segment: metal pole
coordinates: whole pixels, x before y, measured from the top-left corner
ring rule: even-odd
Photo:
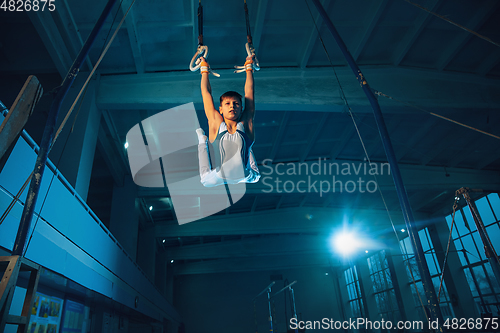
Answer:
[[[62,103],[73,82],[78,74],[81,64],[85,59],[97,36],[116,1],[117,0],[109,0],[107,4],[86,41],[68,72],[61,85],[57,88],[57,92],[52,102],[43,135],[31,182],[29,188],[13,250],[13,255],[23,255],[23,252],[34,211],[45,167],[56,126],[58,114]]]
[[[272,314],[271,299],[271,295],[270,297],[271,291],[271,289],[270,286],[267,292],[268,299],[269,317],[270,329],[270,333],[273,333],[273,319]]]
[[[272,286],[275,284],[275,281],[273,281],[263,290],[256,296],[255,296],[253,300],[254,302],[254,307],[255,305],[255,300],[261,295],[265,292],[267,292],[268,304],[269,313],[270,331],[272,333],[273,331],[272,314],[271,301],[271,297],[270,295]]]
[[[418,233],[417,227],[415,227],[413,215],[407,194],[405,189],[389,135],[377,100],[362,73],[324,9],[318,0],[312,0],[336,41],[367,97],[372,107],[379,132],[390,167],[405,222],[409,235],[413,249],[415,253],[415,257],[427,299],[431,320],[438,320],[438,331],[443,332],[442,324],[443,320],[439,306],[439,301],[436,294],[428,268]]]
[[[292,305],[293,315],[296,320],[298,319],[297,317],[296,310],[294,294],[294,291],[290,285],[289,288],[289,289],[291,293],[291,297]],[[295,330],[296,333],[298,332],[298,331],[297,327]]]
[[[457,191],[457,194],[462,194],[464,198],[467,202],[475,223],[477,229],[483,244],[484,248],[485,255],[489,262],[492,268],[495,277],[500,284],[500,267],[498,258],[496,253],[492,245],[491,240],[486,232],[486,229],[479,213],[475,204],[470,197],[468,188],[462,188]]]

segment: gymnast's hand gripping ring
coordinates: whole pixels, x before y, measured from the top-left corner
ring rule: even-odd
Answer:
[[[260,65],[255,53],[255,49],[252,43],[248,43],[248,41],[245,46],[247,52],[247,56],[253,56],[253,61],[252,66],[253,70],[257,71],[260,70]],[[247,70],[246,69],[245,65],[241,66],[235,66],[236,70],[235,69],[235,73],[245,72]]]
[[[197,51],[193,57],[190,63],[189,67],[191,71],[195,71],[199,69],[201,65],[201,61],[198,61],[200,57],[204,57],[206,59],[208,56],[208,47],[204,45],[198,45]]]
[[[200,58],[202,57],[206,59],[207,59],[208,55],[208,47],[204,45],[199,45],[196,52],[191,61],[189,67],[191,71],[195,71],[199,69],[201,67],[201,63]],[[209,68],[209,73],[212,74],[217,77],[220,77],[220,75]]]

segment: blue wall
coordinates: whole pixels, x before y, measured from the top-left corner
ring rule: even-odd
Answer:
[[[129,307],[134,308],[135,298],[139,299],[137,310],[161,322],[165,318],[177,322],[181,320],[177,313],[148,279],[113,236],[50,162],[44,174],[32,224],[32,229],[29,234],[25,257],[82,285]],[[0,174],[0,212],[4,212],[33,169],[36,157],[37,146],[24,132],[23,137],[17,143],[8,161]],[[12,250],[23,207],[21,203],[17,202],[11,212],[0,226],[0,246],[9,251]],[[24,202],[26,195],[26,189],[19,199]]]

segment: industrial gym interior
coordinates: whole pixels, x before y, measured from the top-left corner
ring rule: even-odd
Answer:
[[[0,0],[0,99],[1,103],[0,220],[0,327],[6,332],[156,332],[221,333],[322,331],[387,332],[498,331],[500,311],[500,194],[500,2],[495,0],[178,0],[77,1],[73,0]],[[260,68],[254,68],[255,102],[255,142],[252,149],[261,174],[259,182],[235,185],[241,195],[219,201],[208,215],[206,198],[220,189],[230,194],[229,186],[191,191],[164,180],[150,185],[137,183],[131,163],[128,134],[139,125],[144,137],[147,125],[169,110],[189,110],[168,124],[192,115],[208,131],[200,87],[200,70],[190,70],[190,63],[202,45],[209,50],[205,57],[216,74],[209,76],[217,109],[220,95],[229,89],[243,93],[245,73],[233,73],[253,49]],[[190,163],[167,165],[168,156],[158,158],[165,174],[183,173],[198,179],[197,155]],[[187,222],[180,218],[182,208],[196,216]],[[189,144],[183,153],[196,153],[196,145]],[[178,144],[174,136],[162,145]]]

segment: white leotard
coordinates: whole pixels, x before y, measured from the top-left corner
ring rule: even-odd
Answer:
[[[200,163],[201,181],[204,186],[209,187],[216,186],[224,184],[251,183],[257,182],[260,177],[260,173],[256,164],[252,149],[253,142],[245,132],[243,123],[238,123],[235,133],[231,134],[227,131],[227,126],[225,122],[222,122],[219,127],[218,134],[212,145],[214,149],[214,155],[212,159],[215,161],[215,165],[210,165],[209,168],[204,168],[208,171],[203,173],[202,162],[202,156],[200,156]],[[201,149],[198,153],[202,154]],[[208,155],[208,148],[206,152]]]

